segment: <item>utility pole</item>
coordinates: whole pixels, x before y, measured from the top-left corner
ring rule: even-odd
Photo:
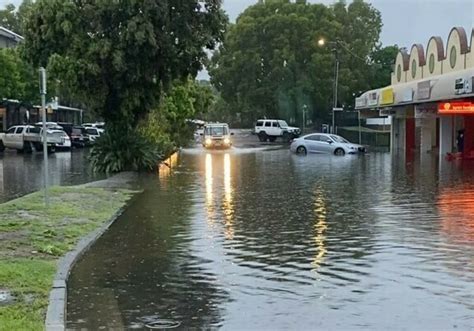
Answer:
[[[334,93],[333,91],[334,99],[334,103],[332,113],[332,132],[333,134],[337,134],[337,132],[335,128],[335,112],[338,106],[338,86],[339,66],[338,45],[338,41],[332,43],[334,47],[333,52],[334,50],[335,58],[335,63],[334,84]]]
[[[44,198],[46,207],[49,207],[49,203],[48,188],[49,184],[48,171],[48,161],[47,138],[47,133],[46,120],[47,122],[46,113],[46,104],[45,100],[47,91],[46,86],[46,71],[42,66],[39,71],[40,73],[40,89],[42,108],[42,135],[43,143],[44,165]]]

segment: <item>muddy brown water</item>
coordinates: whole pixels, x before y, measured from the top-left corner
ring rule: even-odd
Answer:
[[[69,282],[67,326],[70,330],[181,328],[248,330],[306,329],[319,330],[363,330],[406,329],[411,330],[454,329],[461,330],[474,328],[474,164],[440,163],[434,159],[409,162],[389,154],[371,154],[359,157],[340,157],[313,155],[302,157],[290,154],[287,150],[239,149],[211,152],[197,148],[183,151],[174,170],[142,179],[146,191],[137,197],[115,224],[92,248],[74,268]]]

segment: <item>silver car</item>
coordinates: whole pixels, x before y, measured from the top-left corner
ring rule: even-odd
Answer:
[[[290,147],[290,151],[300,154],[315,153],[332,154],[341,156],[347,154],[354,154],[366,152],[366,148],[361,145],[351,143],[341,136],[330,134],[315,133],[303,136],[294,140]]]

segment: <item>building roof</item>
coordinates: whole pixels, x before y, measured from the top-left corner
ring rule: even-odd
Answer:
[[[24,40],[24,38],[18,34],[12,31],[0,26],[0,36],[4,36],[4,37],[8,38],[17,42]]]

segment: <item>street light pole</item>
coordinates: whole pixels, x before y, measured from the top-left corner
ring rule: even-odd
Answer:
[[[337,106],[338,100],[338,84],[339,68],[338,45],[338,41],[332,43],[334,47],[333,49],[335,56],[335,63],[334,84],[334,89],[333,93],[334,97],[334,103],[332,113],[332,133],[337,135],[337,131],[335,129],[335,111],[338,105]]]
[[[44,165],[44,198],[46,207],[50,206],[49,205],[48,187],[49,183],[48,172],[48,161],[47,144],[46,111],[46,104],[45,100],[47,91],[46,88],[46,71],[42,66],[39,71],[40,73],[40,89],[42,109],[42,135],[43,143]]]

